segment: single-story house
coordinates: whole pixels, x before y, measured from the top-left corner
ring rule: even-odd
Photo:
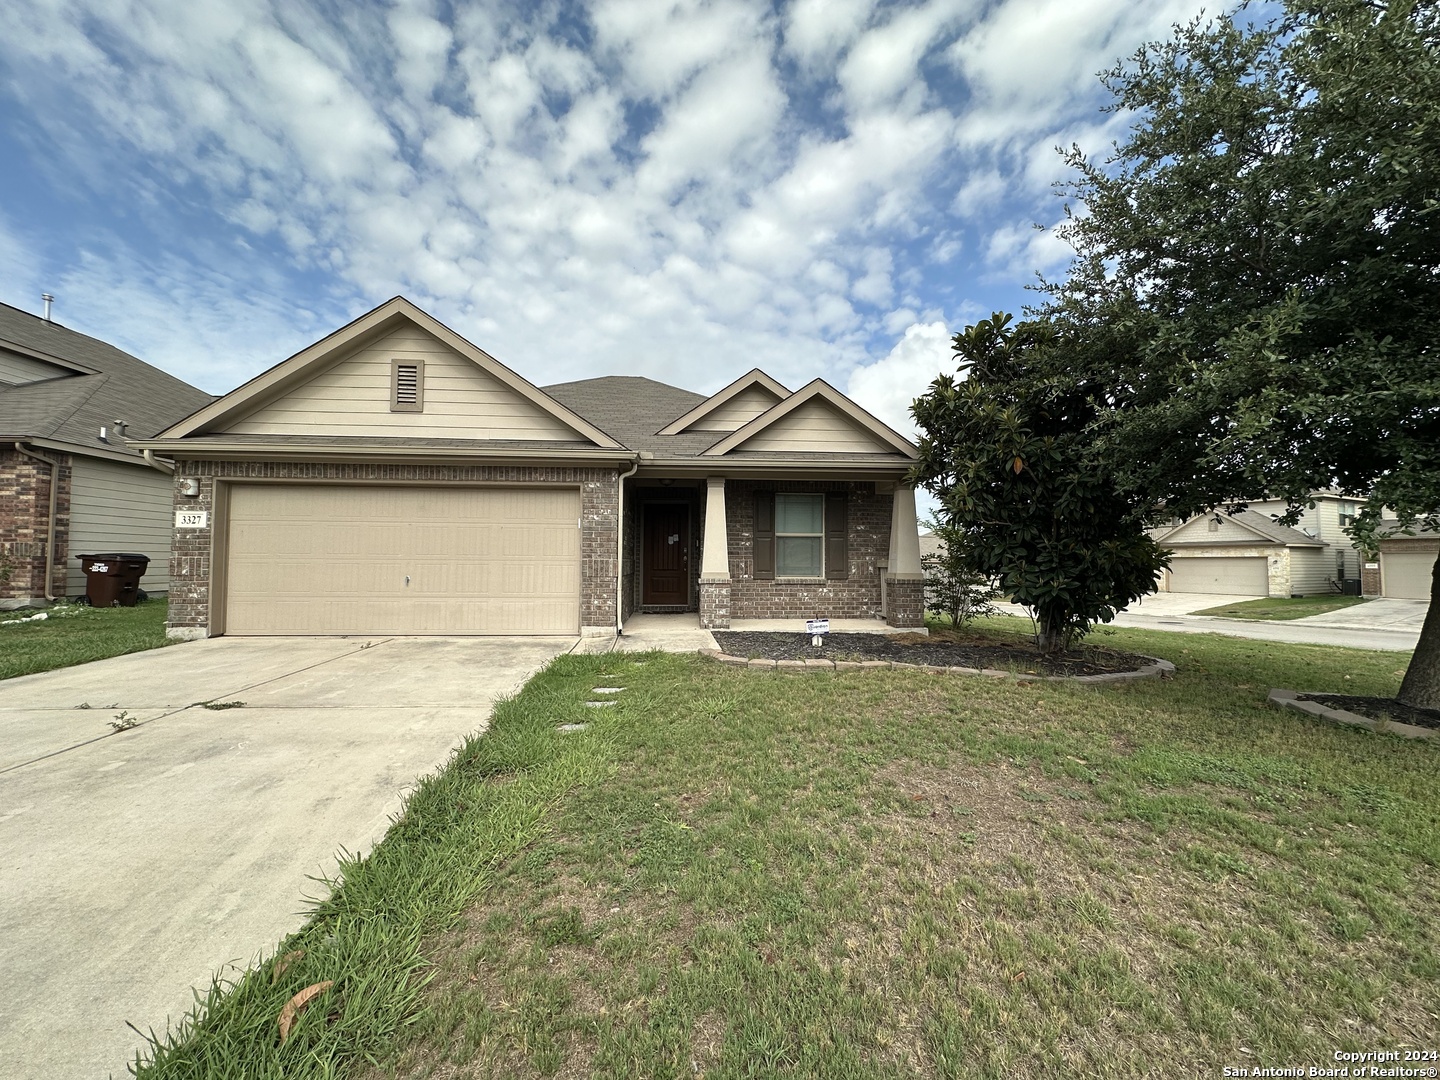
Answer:
[[[115,551],[144,553],[151,560],[141,586],[154,594],[168,591],[174,486],[168,464],[129,446],[127,439],[152,436],[212,400],[210,395],[106,343],[69,329],[52,320],[0,303],[0,609],[41,605],[56,599],[84,595],[85,579],[77,555]]]
[[[540,388],[410,303],[396,297],[138,446],[175,459],[175,532],[169,631],[175,637],[284,634],[612,634],[634,612],[695,612],[702,626],[721,628],[733,618],[883,618],[896,627],[924,625],[914,491],[903,482],[916,457],[916,446],[820,379],[793,391],[756,369],[709,396],[634,376],[601,377]]]
[[[1337,568],[1331,545],[1298,529],[1280,525],[1265,514],[1249,509],[1235,514],[1217,512],[1189,519],[1184,523],[1151,531],[1160,547],[1172,549],[1171,567],[1160,575],[1160,591],[1222,594],[1259,597],[1333,594],[1331,582]]]

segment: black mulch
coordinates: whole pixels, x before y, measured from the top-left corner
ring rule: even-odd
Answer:
[[[1383,698],[1341,695],[1301,694],[1298,699],[1313,701],[1328,707],[1358,714],[1374,720],[1386,719],[1421,727],[1440,729],[1440,710],[1409,706],[1390,698]]]
[[[914,634],[892,635],[861,633],[834,633],[824,636],[821,648],[813,647],[810,635],[796,633],[715,631],[713,636],[724,653],[740,657],[774,659],[884,660],[911,664],[1009,670],[1030,674],[1078,676],[1133,671],[1149,665],[1149,658],[1093,647],[1076,648],[1059,655],[1041,657],[1030,642],[998,643],[993,640],[955,640]]]

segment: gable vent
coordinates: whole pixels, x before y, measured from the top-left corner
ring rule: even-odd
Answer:
[[[392,362],[392,386],[391,411],[404,412],[418,412],[423,410],[423,361],[401,361],[397,360]]]

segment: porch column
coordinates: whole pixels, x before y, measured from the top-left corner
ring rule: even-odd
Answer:
[[[886,618],[888,624],[897,627],[924,627],[924,580],[921,568],[914,487],[897,483],[894,491],[888,564],[886,576],[887,607]]]
[[[731,583],[728,550],[728,536],[724,477],[710,477],[706,479],[707,493],[699,592],[699,616],[701,626],[708,629],[725,629],[730,625],[730,597]]]

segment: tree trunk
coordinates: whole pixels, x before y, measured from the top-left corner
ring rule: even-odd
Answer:
[[[1396,699],[1404,704],[1421,708],[1440,709],[1440,554],[1433,569],[1430,605],[1420,635],[1418,643]]]
[[[1037,609],[1036,630],[1036,642],[1038,651],[1042,654],[1046,655],[1062,651],[1064,646],[1063,628],[1065,624],[1065,617],[1052,609]]]

